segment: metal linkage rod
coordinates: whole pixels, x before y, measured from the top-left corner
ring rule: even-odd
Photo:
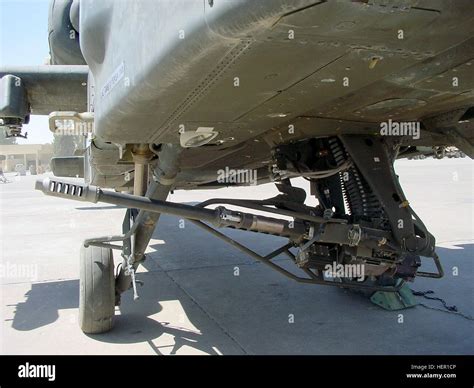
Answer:
[[[280,254],[283,253],[287,254],[290,258],[294,259],[294,257],[290,251],[291,244],[287,244],[265,256],[262,256],[231,238],[200,221],[190,220],[192,223],[245,253],[254,259],[261,262],[287,277],[295,281],[302,283],[316,284],[333,286],[343,288],[377,291],[396,292],[400,290],[404,283],[403,281],[395,286],[375,286],[354,282],[347,282],[343,283],[328,281],[317,277],[313,272],[308,269],[303,271],[310,277],[308,278],[300,277],[288,271],[275,263],[271,262],[271,260]]]

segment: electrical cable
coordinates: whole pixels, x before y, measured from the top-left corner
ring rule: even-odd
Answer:
[[[474,317],[471,316],[458,311],[457,306],[453,305],[448,305],[445,300],[441,298],[432,296],[433,297],[427,296],[435,292],[431,290],[423,291],[416,291],[411,288],[411,292],[416,296],[420,296],[426,299],[440,301],[443,305],[445,309],[442,309],[426,305],[422,303],[418,303],[416,304],[425,308],[437,311],[459,315],[466,319],[470,320],[474,320]]]

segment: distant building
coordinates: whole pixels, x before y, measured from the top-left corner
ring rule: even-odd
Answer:
[[[53,156],[53,144],[15,144],[13,145],[0,145],[0,165],[4,172],[11,172],[15,171],[15,166],[18,164],[23,164],[27,170],[32,166],[37,169],[40,167],[44,170],[49,168],[50,161]]]

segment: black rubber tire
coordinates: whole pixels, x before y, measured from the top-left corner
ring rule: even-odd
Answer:
[[[107,332],[112,329],[115,306],[115,284],[113,254],[111,249],[92,246],[86,248],[82,245],[80,257],[80,287],[79,310],[79,324],[83,332],[87,334],[95,334]]]

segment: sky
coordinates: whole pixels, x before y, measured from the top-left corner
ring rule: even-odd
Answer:
[[[48,36],[48,27],[47,25],[49,0],[0,0],[0,66],[13,66],[40,65],[44,64],[49,55]],[[36,116],[32,115],[30,119],[30,124],[23,126],[23,132],[28,132],[28,139],[26,140],[20,138],[16,139],[19,144],[40,144],[52,142],[53,136],[48,127],[47,116]]]

